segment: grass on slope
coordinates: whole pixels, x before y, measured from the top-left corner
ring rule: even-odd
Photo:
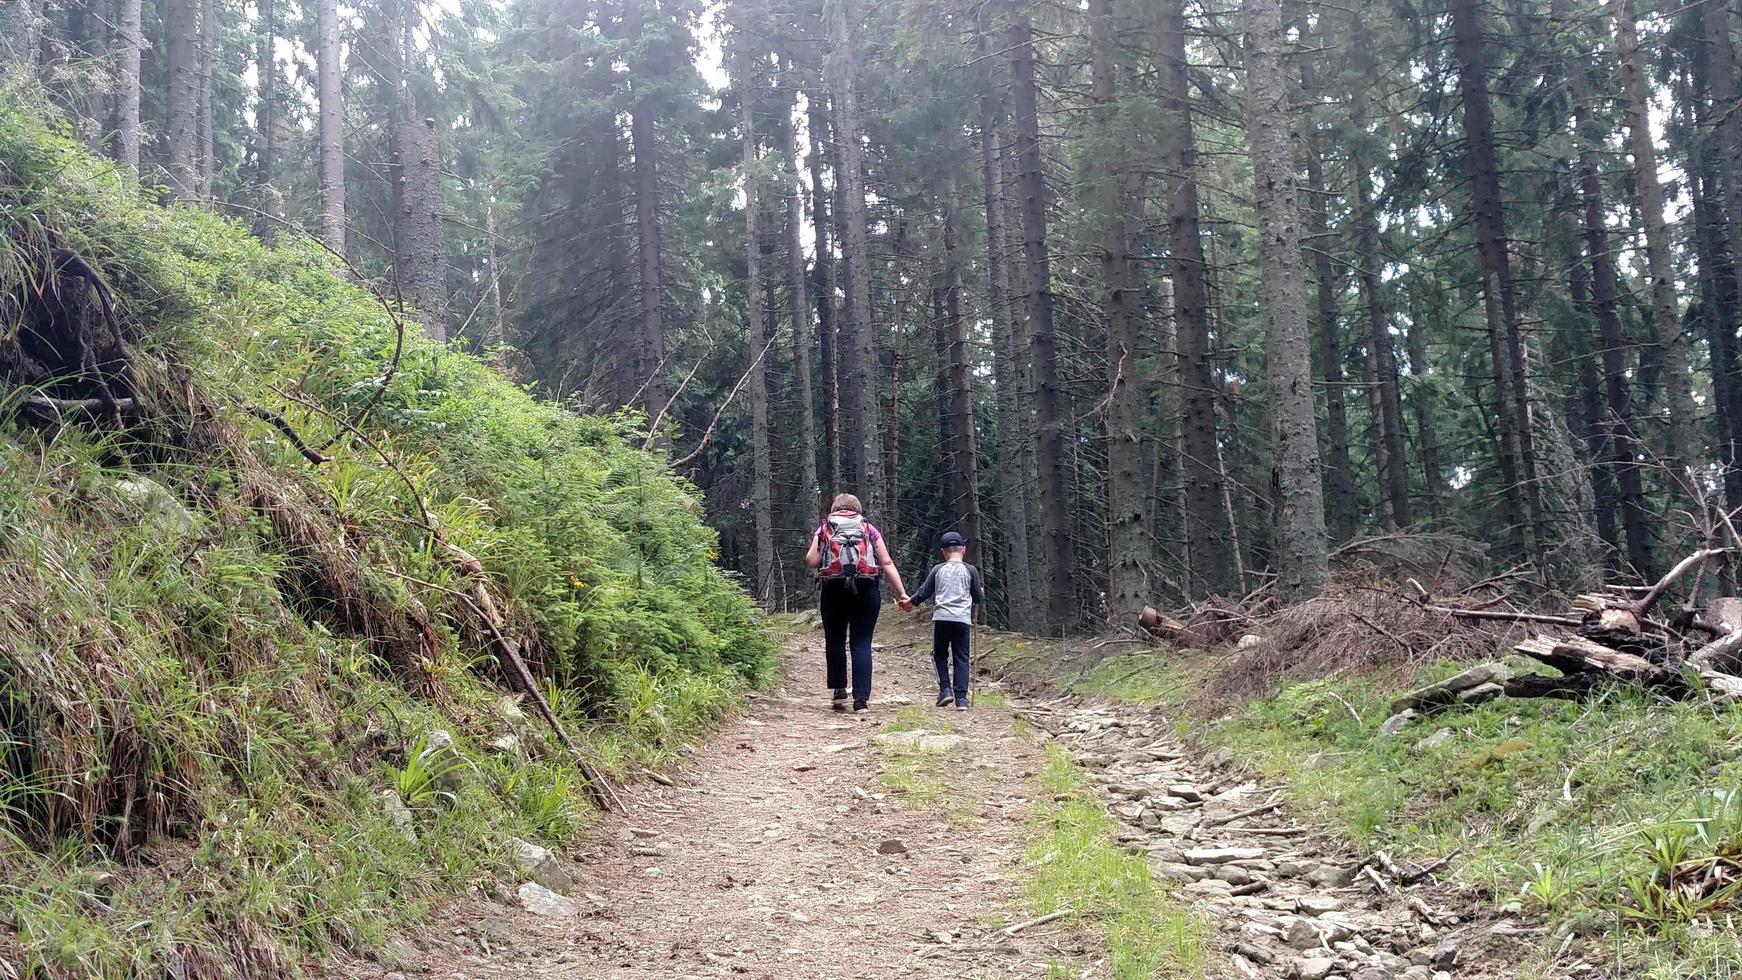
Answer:
[[[713,565],[714,535],[698,520],[698,497],[612,420],[581,417],[536,400],[476,359],[409,337],[391,381],[376,395],[397,343],[393,319],[313,245],[291,239],[267,248],[239,226],[197,209],[150,204],[151,195],[0,93],[0,977],[284,976],[336,948],[371,949],[433,902],[506,873],[506,835],[559,844],[579,829],[589,807],[586,778],[528,708],[506,697],[496,633],[516,644],[583,752],[611,772],[659,762],[690,731],[719,717],[772,668],[772,645],[748,597]],[[83,255],[112,286],[140,375],[140,406],[125,426],[25,424],[8,357],[48,279],[49,244]],[[316,466],[253,408],[278,412],[329,460]],[[502,610],[494,627],[479,610],[476,587]],[[455,554],[478,557],[482,581]],[[383,802],[393,788],[406,811]]]
[[[1742,943],[1728,925],[1742,891],[1721,883],[1735,878],[1731,858],[1742,853],[1742,710],[1723,706],[1663,703],[1623,690],[1589,704],[1544,700],[1507,700],[1427,718],[1389,739],[1376,734],[1394,696],[1409,686],[1449,676],[1467,664],[1433,664],[1404,679],[1351,676],[1295,681],[1277,679],[1276,692],[1205,719],[1196,713],[1199,693],[1222,661],[1216,652],[1148,653],[1107,658],[1075,682],[1077,692],[1171,707],[1182,735],[1234,749],[1241,761],[1288,785],[1298,807],[1339,823],[1360,846],[1425,863],[1455,853],[1455,878],[1482,891],[1490,904],[1545,918],[1557,934],[1538,970],[1568,933],[1580,936],[1573,952],[1627,976],[1733,975],[1742,970]],[[1034,656],[1037,641],[1010,639],[994,646],[1006,664]],[[1692,897],[1695,876],[1715,869],[1721,882]]]

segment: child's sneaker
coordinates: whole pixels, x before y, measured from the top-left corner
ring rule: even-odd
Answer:
[[[955,705],[956,711],[964,712],[969,710],[969,705],[965,699],[963,700],[958,700]]]
[[[849,697],[848,692],[844,687],[839,689],[834,689],[832,693],[832,706],[834,711],[846,711]]]
[[[954,698],[953,693],[943,692],[938,695],[936,702],[936,706],[941,708],[949,706],[953,702]]]

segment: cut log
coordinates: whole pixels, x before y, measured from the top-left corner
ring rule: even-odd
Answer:
[[[1156,638],[1180,648],[1201,648],[1208,645],[1200,635],[1188,625],[1155,609],[1155,607],[1145,605],[1138,618],[1138,624]]]
[[[1514,698],[1551,698],[1567,700],[1583,700],[1606,680],[1597,674],[1581,674],[1559,677],[1552,677],[1540,674],[1526,674],[1509,678],[1504,685],[1504,695]]]
[[[1664,673],[1664,669],[1642,657],[1620,651],[1581,637],[1556,638],[1545,635],[1540,635],[1517,645],[1517,651],[1554,667],[1565,673],[1601,672],[1626,680],[1647,680]]]
[[[1704,620],[1716,628],[1719,634],[1725,634],[1742,632],[1742,598],[1722,597],[1711,600],[1704,609]]]
[[[1720,700],[1735,701],[1742,700],[1742,677],[1709,669],[1699,669],[1699,675],[1707,690],[1713,697]]]
[[[1702,647],[1688,658],[1688,662],[1702,673],[1709,670],[1724,673],[1742,673],[1742,631],[1736,631],[1720,637]]]

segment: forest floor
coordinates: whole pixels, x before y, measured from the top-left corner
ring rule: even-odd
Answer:
[[[423,975],[455,980],[593,978],[934,978],[1210,976],[1427,980],[1516,974],[1493,964],[1495,932],[1465,923],[1460,897],[1435,886],[1432,875],[1362,863],[1345,842],[1282,808],[1278,789],[1252,781],[1223,759],[1197,757],[1156,712],[1072,698],[1029,702],[989,686],[969,713],[935,708],[929,650],[917,627],[885,629],[871,713],[861,716],[832,712],[820,687],[820,633],[795,635],[784,647],[785,680],[693,753],[667,786],[646,782],[627,793],[628,812],[606,816],[562,864],[574,883],[567,897],[501,891],[437,913],[424,931],[396,937],[380,961],[336,964],[329,975],[387,980]]]

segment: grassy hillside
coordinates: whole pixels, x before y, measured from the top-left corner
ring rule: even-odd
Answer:
[[[580,757],[612,773],[659,761],[684,733],[717,717],[772,668],[772,646],[749,599],[713,565],[714,535],[698,520],[699,499],[610,419],[580,417],[534,399],[480,361],[404,335],[392,316],[318,247],[289,234],[268,248],[239,225],[193,208],[157,206],[124,176],[0,94],[0,739],[0,976],[278,976],[335,947],[371,947],[429,902],[502,873],[507,834],[558,844],[578,830],[590,803]],[[516,686],[517,653],[580,752],[567,750]],[[114,292],[113,325],[67,263],[81,257]],[[50,370],[81,332],[96,356]]]

